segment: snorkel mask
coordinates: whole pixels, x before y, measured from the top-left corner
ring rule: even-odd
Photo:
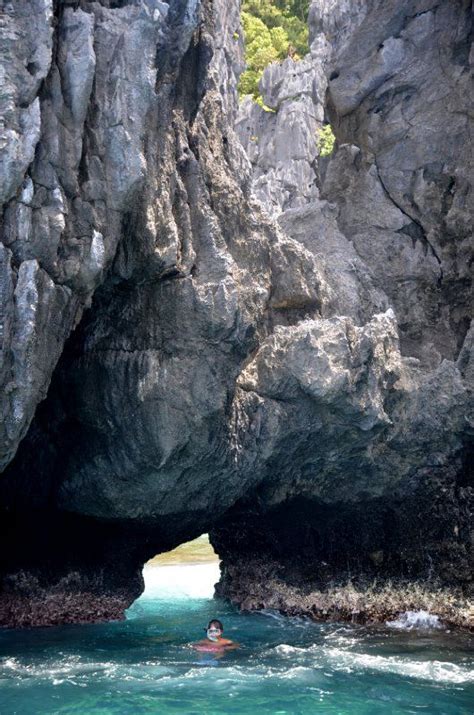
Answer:
[[[221,630],[218,628],[211,627],[206,630],[208,640],[213,642],[217,642],[218,641],[218,637],[221,633]]]

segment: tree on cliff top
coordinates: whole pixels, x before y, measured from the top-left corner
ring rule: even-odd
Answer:
[[[271,62],[281,60],[290,55],[297,59],[308,52],[308,31],[306,21],[310,0],[243,0],[242,7],[242,22],[245,34],[246,54],[246,71],[242,74],[239,87],[241,95],[251,94],[255,100],[261,102],[258,84],[264,70]]]

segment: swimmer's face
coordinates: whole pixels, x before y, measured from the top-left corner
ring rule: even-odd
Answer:
[[[207,629],[207,638],[211,641],[212,641],[216,642],[221,634],[222,633],[221,629],[216,626],[212,625]]]

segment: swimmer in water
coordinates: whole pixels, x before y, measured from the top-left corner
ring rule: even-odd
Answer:
[[[222,654],[227,651],[237,649],[239,645],[230,640],[223,637],[223,624],[218,620],[213,618],[209,623],[206,629],[207,638],[191,645],[193,648],[199,651],[206,652],[212,652],[216,654]]]

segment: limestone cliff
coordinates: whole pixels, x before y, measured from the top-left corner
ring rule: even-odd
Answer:
[[[362,427],[346,402],[344,408],[322,376],[332,372],[335,338],[315,351],[314,337],[289,352],[275,336],[263,346],[250,366],[253,390],[279,401],[273,408],[282,413],[281,399],[294,402],[295,414],[285,416],[286,438],[272,451],[267,473],[256,491],[235,507],[212,537],[224,560],[222,592],[247,607],[273,606],[288,611],[351,617],[351,605],[338,609],[321,596],[321,589],[350,582],[364,587],[373,579],[406,582],[417,578],[426,583],[460,585],[472,594],[473,457],[472,446],[472,345],[472,226],[473,200],[470,135],[472,104],[471,3],[313,1],[310,12],[311,52],[303,62],[287,61],[267,69],[260,85],[266,110],[246,101],[241,107],[236,127],[252,163],[252,191],[292,237],[314,253],[334,296],[328,306],[330,314],[350,315],[358,326],[387,306],[394,310],[394,335],[400,340],[380,360],[391,376],[381,387],[379,401],[386,417]],[[331,120],[338,146],[330,160],[318,160],[316,137],[323,121]],[[372,365],[377,352],[356,359],[358,366]],[[345,399],[359,383],[358,378],[341,388]],[[319,598],[304,599],[312,587]],[[359,413],[368,416],[368,402]],[[324,355],[325,369],[317,362]]]
[[[293,322],[318,311],[324,290],[313,255],[284,235],[254,206],[248,189],[249,164],[233,132],[236,104],[236,81],[242,51],[238,3],[142,0],[127,2],[38,3],[38,13],[8,3],[4,16],[6,83],[5,131],[15,134],[24,152],[12,146],[12,159],[4,164],[6,200],[2,230],[4,273],[2,435],[3,465],[12,458],[55,371],[46,402],[42,403],[13,463],[6,469],[0,486],[8,551],[2,555],[4,622],[95,617],[84,594],[94,593],[100,601],[99,614],[117,615],[141,589],[140,567],[149,556],[203,530],[258,480],[258,474],[241,474],[232,420],[236,379],[248,357],[278,320]],[[27,98],[20,95],[33,63],[36,80]],[[44,593],[52,593],[51,615],[40,606]],[[34,132],[22,117],[26,110],[35,113]],[[122,563],[118,571],[114,563],[119,550]]]
[[[265,604],[254,563],[264,560],[272,573],[298,588],[355,579],[420,579],[472,592],[472,354],[469,223],[472,195],[467,150],[469,17],[464,3],[316,1],[310,10],[311,55],[303,62],[268,68],[262,87],[270,113],[249,107],[237,117],[236,78],[243,64],[238,2],[182,0],[62,1],[35,0],[35,4],[4,3],[0,29],[5,71],[3,80],[1,277],[2,332],[1,375],[2,535],[0,623],[27,624],[117,617],[142,588],[140,569],[146,559],[208,529],[224,560],[221,592],[250,606]],[[335,128],[339,147],[327,167],[318,161],[315,133],[328,117]],[[236,124],[249,158],[233,131]]]

